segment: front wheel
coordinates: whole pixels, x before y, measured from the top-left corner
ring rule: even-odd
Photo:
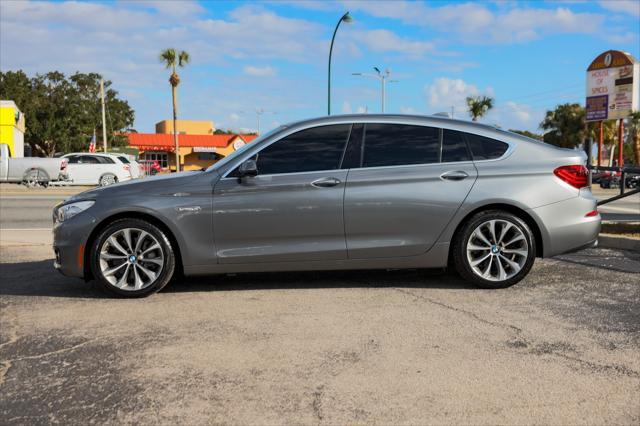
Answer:
[[[122,219],[116,221],[101,232],[92,245],[91,254],[91,264],[93,275],[102,287],[113,294],[126,297],[141,297],[149,295],[160,290],[170,282],[175,270],[175,257],[173,249],[169,240],[162,230],[150,223],[139,219]]]
[[[536,250],[534,237],[528,225],[520,218],[508,212],[497,210],[492,210],[475,214],[455,237],[452,252],[455,268],[462,277],[480,287],[487,288],[504,288],[515,284],[524,278],[530,270],[534,263]]]

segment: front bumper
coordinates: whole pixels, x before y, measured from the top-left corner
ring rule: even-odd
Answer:
[[[529,210],[538,223],[543,241],[544,257],[550,257],[560,254],[596,245],[601,225],[601,218],[599,214],[592,217],[585,216],[589,211],[597,210],[596,200],[589,193],[570,199]]]
[[[63,222],[54,223],[53,232],[53,248],[55,256],[54,264],[54,268],[66,276],[84,278],[85,264],[84,266],[85,251],[91,249],[86,246],[90,235],[96,224],[96,219],[85,211]]]

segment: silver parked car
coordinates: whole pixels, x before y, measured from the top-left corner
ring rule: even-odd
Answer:
[[[596,244],[601,221],[589,185],[584,152],[559,148],[488,126],[438,117],[391,115],[344,115],[303,121],[283,126],[236,151],[209,169],[122,183],[81,193],[54,208],[54,233],[55,267],[66,275],[94,279],[111,292],[132,297],[148,295],[163,288],[178,273],[189,275],[268,271],[454,267],[463,278],[485,288],[503,288],[519,282],[530,270],[536,257],[547,257]]]

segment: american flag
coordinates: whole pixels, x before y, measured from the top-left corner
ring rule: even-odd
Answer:
[[[89,152],[93,153],[96,149],[96,134],[94,129],[94,132],[90,142],[89,148]]]

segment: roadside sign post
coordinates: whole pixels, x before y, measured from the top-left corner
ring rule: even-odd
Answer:
[[[631,112],[638,109],[638,103],[640,72],[640,65],[634,57],[624,51],[610,50],[599,54],[591,63],[587,69],[586,84],[586,98],[585,102],[587,122],[599,122],[598,159],[598,166],[601,166],[602,160],[603,134],[603,122],[609,120],[620,120],[618,132],[618,155],[617,166],[622,168],[624,159],[624,127],[623,120],[629,116]],[[612,162],[612,157],[608,160]]]

